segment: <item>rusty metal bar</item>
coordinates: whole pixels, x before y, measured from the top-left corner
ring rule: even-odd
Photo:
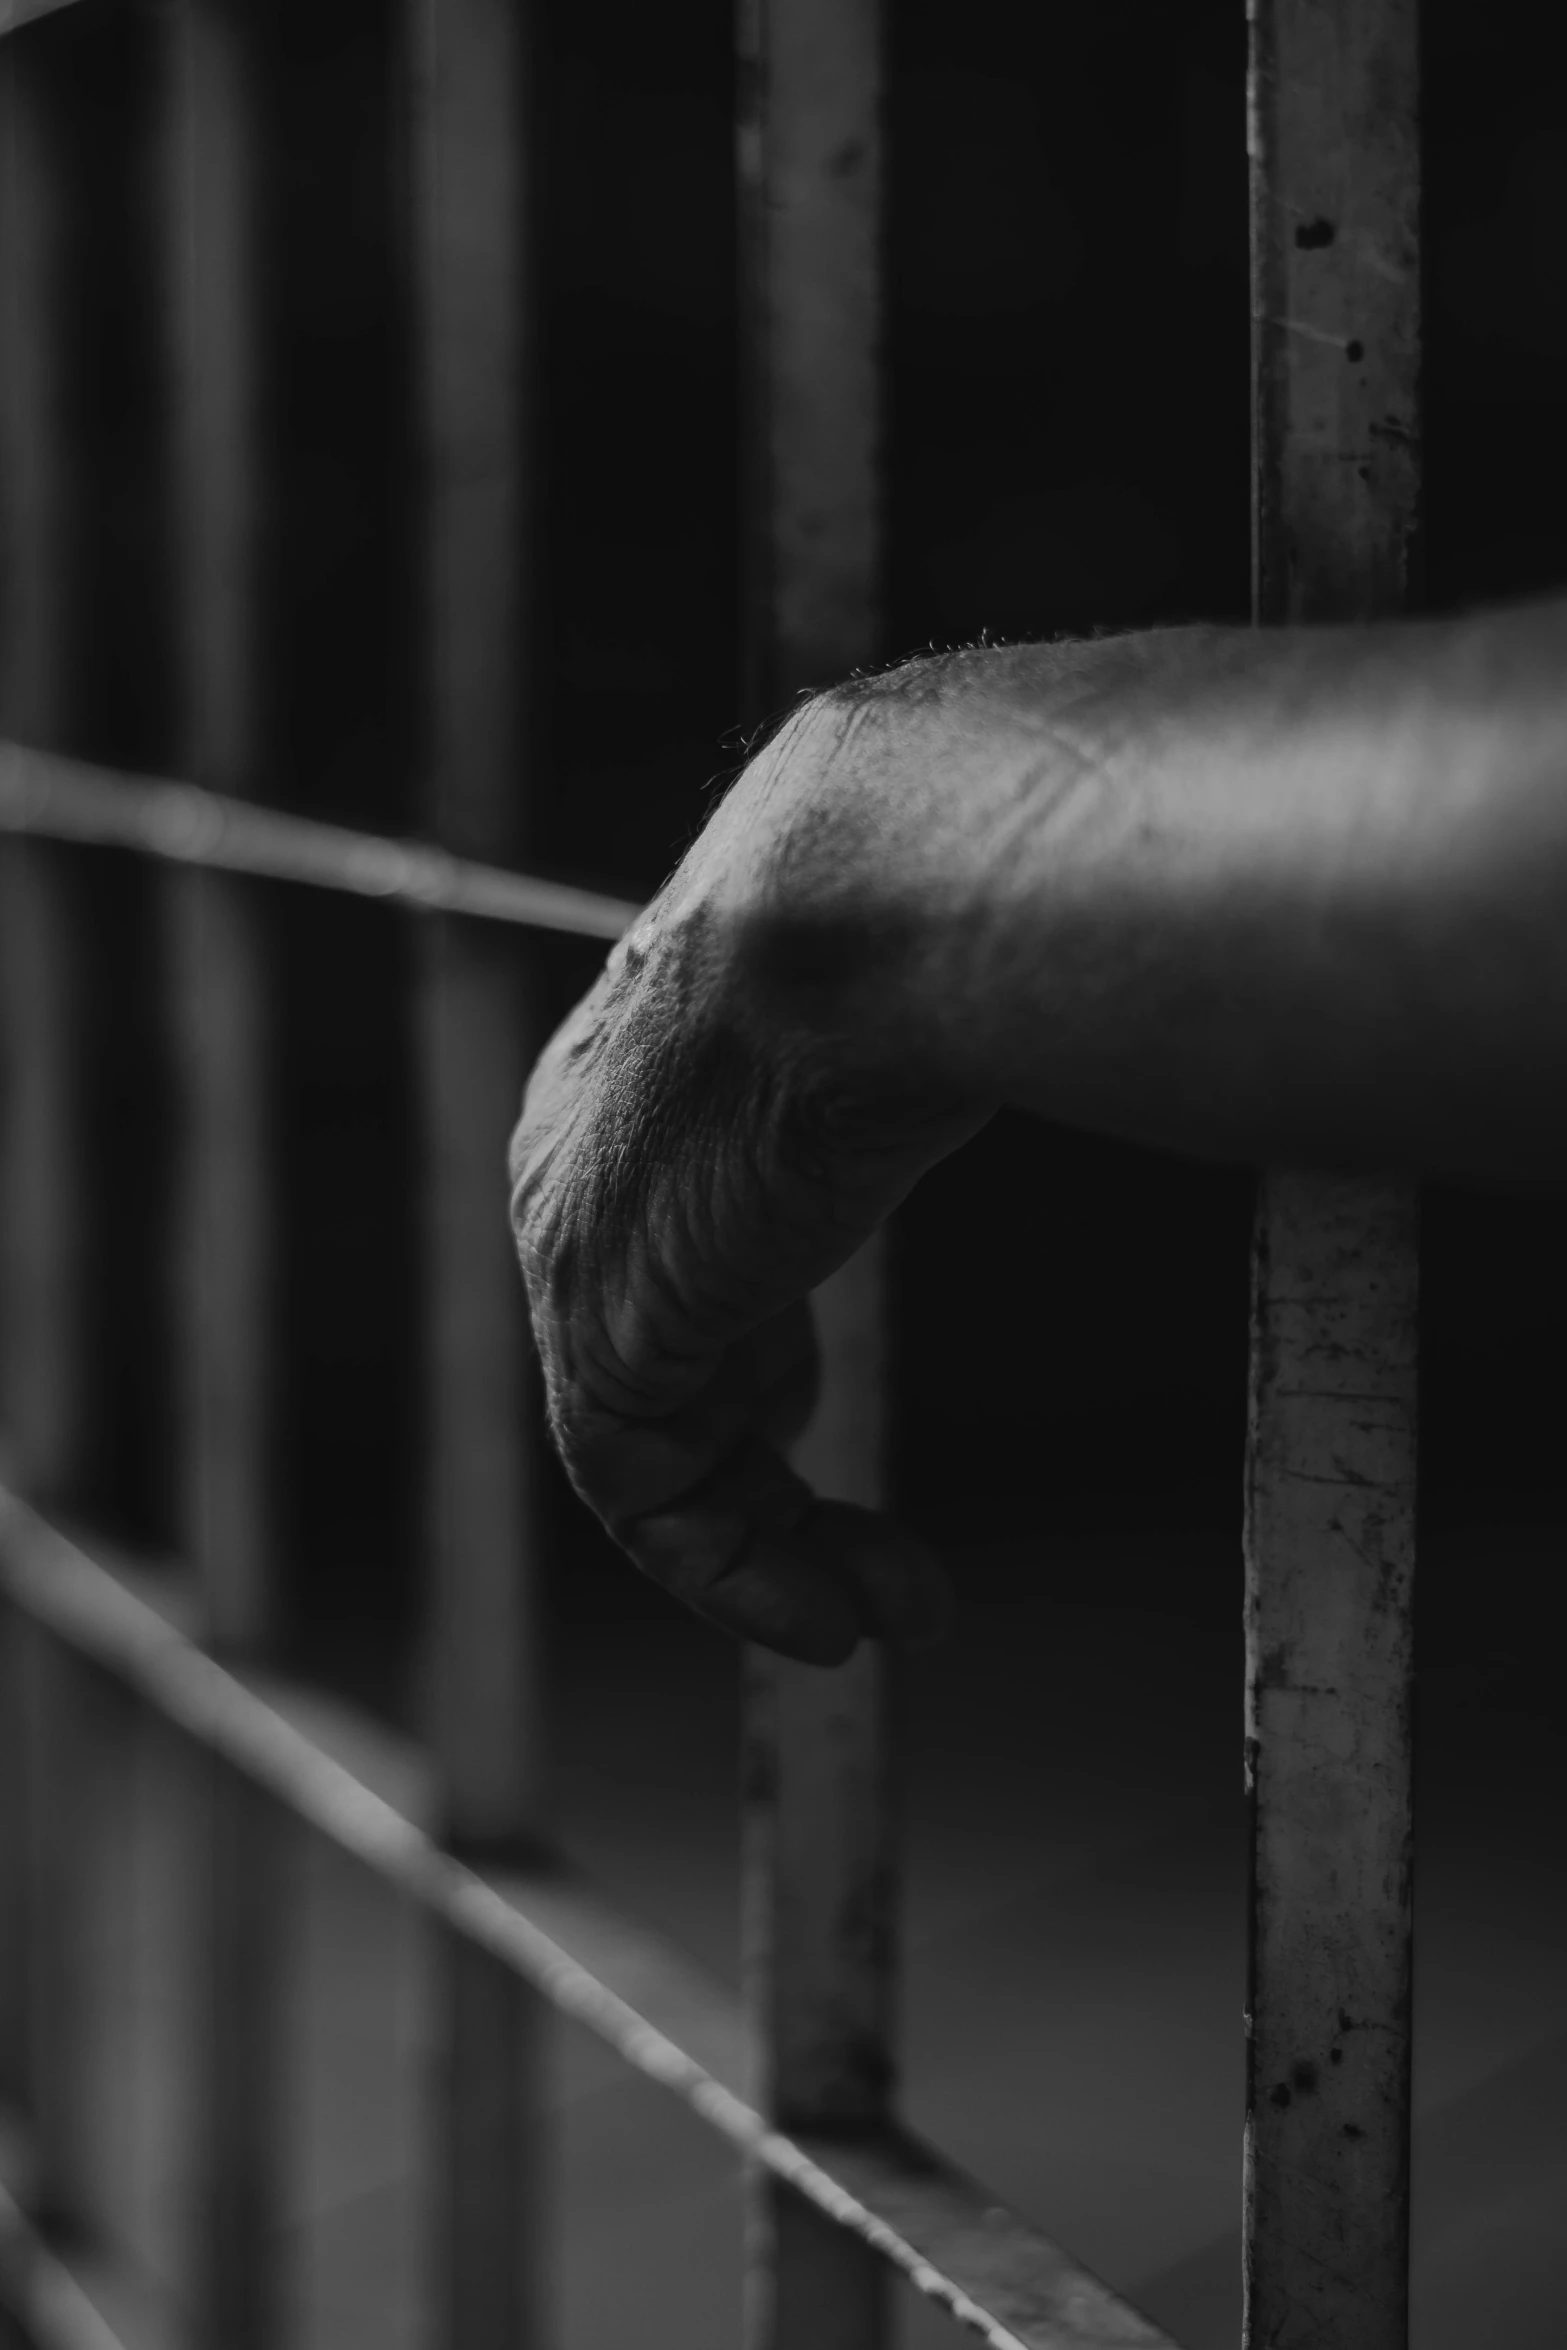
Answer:
[[[467,920],[612,942],[635,920],[639,908],[628,901],[450,854],[426,842],[396,840],[298,817],[175,781],[127,774],[0,740],[0,834],[117,848],[174,863],[319,887],[421,912],[460,915]]]
[[[1256,1229],[1247,1495],[1247,1777],[1254,1810],[1245,2184],[1246,2341],[1250,2350],[1405,2350],[1408,2332],[1412,1622],[1415,1492],[1417,1198],[1408,1183],[1275,1173],[1262,1179]],[[1255,608],[1259,622],[1371,619],[1400,610],[1408,596],[1418,508],[1418,238],[1417,9],[1414,0],[1252,0],[1249,140],[1252,160]]]
[[[259,1657],[272,1637],[274,1564],[267,1426],[272,1350],[271,1216],[274,1155],[268,1113],[266,936],[253,882],[201,866],[175,866],[164,880],[172,1022],[182,1113],[182,1159],[176,1242],[180,1344],[179,1472],[184,1551],[198,1571],[204,1638],[221,1653]],[[260,693],[262,463],[259,421],[262,154],[256,12],[232,0],[182,0],[170,19],[169,225],[175,317],[181,575],[180,632],[185,763],[200,785],[240,793],[254,786]],[[199,1824],[191,1855],[201,2004],[193,2046],[189,2299],[197,2339],[266,2350],[281,2338],[276,2253],[283,2218],[282,2001],[287,1928],[281,1818],[271,1801],[221,1759],[198,1751]]]
[[[882,30],[879,0],[739,0],[742,292],[748,701],[759,714],[874,659],[881,648],[881,436]],[[894,2101],[895,1881],[888,1659],[871,1643],[836,1673],[753,1652],[748,1661],[745,1742],[745,1937],[748,1992],[757,2028],[761,2107],[780,2128],[871,2129],[885,2122]],[[892,2339],[891,2275],[855,2234],[833,2227],[772,2171],[749,2173],[745,2335],[748,2350],[879,2350]],[[825,1366],[821,1401],[796,1463],[824,1494],[874,1505],[884,1500],[883,1250],[865,1249],[815,1299]]]
[[[453,854],[502,857],[524,843],[533,796],[529,600],[534,481],[531,405],[536,368],[532,198],[533,10],[501,0],[410,0],[418,346],[424,444],[428,828]],[[537,1500],[538,1455],[523,1307],[509,1240],[500,1170],[537,1036],[521,942],[440,916],[423,932],[419,1030],[424,1125],[433,1541],[431,1707],[444,1836],[457,1852],[517,1859],[542,1836],[544,1762]],[[485,1950],[448,1935],[441,1955],[446,2034],[440,2089],[438,2301],[450,2350],[530,2350],[548,2331],[541,2204],[545,2007]]]
[[[418,1818],[439,1813],[439,1797],[422,1800],[416,1758],[386,1764],[387,1733],[362,1727],[350,1708],[313,1691],[306,1697],[253,1672],[242,1679],[198,1648],[176,1623],[177,1611],[108,1571],[0,1486],[0,1602],[113,1675],[154,1712],[256,1782],[260,1789],[612,2047],[633,2069],[672,2092],[760,2168],[779,2179],[997,2350],[1174,2350],[1167,2338],[1046,2237],[907,2133],[887,2125],[854,2135],[772,2129],[748,2093],[757,2072],[748,2017],[731,1994],[560,1866],[477,1871],[440,1846]],[[396,1803],[379,1789],[395,1782]]]

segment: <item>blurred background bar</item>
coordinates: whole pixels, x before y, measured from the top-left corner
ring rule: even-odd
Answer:
[[[535,9],[497,0],[410,0],[412,173],[423,574],[425,825],[446,849],[502,862],[527,856],[537,805],[534,606],[537,349]],[[541,1575],[536,1466],[540,1432],[505,1208],[505,1146],[538,1037],[530,969],[517,940],[437,915],[422,928],[418,1033],[423,1132],[432,1535],[429,1699],[444,1832],[458,1852],[495,1861],[534,1853],[545,1828]],[[448,2350],[535,2350],[548,2326],[542,2227],[545,2023],[538,1998],[480,1950],[447,1936],[441,1954],[444,2020],[437,2157],[439,2327]]]
[[[20,1647],[21,1784],[9,1797],[20,1802],[25,1860],[25,1887],[18,1920],[25,1938],[25,2042],[21,2101],[29,2133],[28,2185],[30,2210],[55,2239],[81,2249],[95,2242],[100,2215],[91,2189],[97,2168],[91,2080],[92,2039],[101,2009],[91,1926],[96,1881],[103,1868],[106,1776],[118,1766],[111,1740],[124,1734],[126,1709],[90,1666],[33,1624],[19,1623],[11,1634]]]
[[[235,876],[179,871],[168,876],[169,978],[185,1124],[183,1190],[176,1226],[185,1252],[182,1268],[181,1549],[201,1566],[212,1640],[258,1652],[275,1631],[273,1492],[268,1413],[275,1336],[270,1228],[275,1208],[265,929],[253,887]],[[262,677],[264,449],[261,418],[264,311],[264,108],[258,15],[235,0],[182,0],[171,16],[170,281],[175,300],[183,773],[205,788],[234,796],[258,790]]]
[[[88,1451],[84,1245],[88,1192],[82,1124],[81,876],[66,853],[46,843],[0,841],[0,1019],[4,1024],[4,1292],[0,1304],[0,1388],[7,1476],[33,1495],[56,1502],[81,1485]],[[4,1896],[9,1927],[6,2063],[29,2134],[29,2201],[50,2227],[80,2239],[90,2232],[92,2117],[84,2062],[93,2003],[84,1915],[96,1860],[104,1717],[82,1666],[29,1625],[8,1626],[6,1698],[16,1711],[8,1734]],[[6,624],[0,663],[0,728],[26,741],[52,746],[66,733],[72,713],[69,479],[74,457],[65,434],[63,303],[69,254],[70,90],[54,59],[6,44],[0,56],[0,459],[5,485],[0,582]]]
[[[409,0],[291,0],[248,13],[247,75],[214,103],[259,103],[219,151],[211,220],[170,238],[173,36],[169,0],[75,0],[3,42],[26,77],[34,180],[0,179],[7,305],[31,296],[48,334],[6,341],[0,430],[0,690],[53,661],[43,754],[3,754],[7,806],[41,785],[84,829],[51,861],[69,881],[71,985],[7,1002],[8,1138],[52,1125],[61,1183],[77,1183],[76,1297],[53,1364],[26,1336],[27,1288],[58,1280],[47,1158],[13,1197],[0,1348],[7,1436],[114,1569],[66,1639],[90,1654],[126,1583],[156,1602],[127,1678],[157,1692],[128,1748],[66,1659],[56,1729],[97,1764],[64,1776],[25,1753],[0,1778],[0,1916],[26,1910],[25,1853],[49,1895],[0,2004],[24,2100],[26,1982],[39,2012],[41,2176],[73,2265],[137,2350],[237,2294],[279,2179],[269,2305],[252,2319],[333,2350],[403,2350],[458,2327],[555,2326],[562,2350],[743,2336],[747,2204],[754,2244],[783,2248],[751,2298],[759,2330],[809,2332],[833,2290],[833,2255],[787,2197],[742,2190],[734,1651],[631,1574],[548,1459],[509,1449],[535,1411],[520,1349],[499,1162],[522,1067],[700,824],[749,733],[803,685],[926,647],[1248,612],[1246,26],[1236,0],[1041,12],[1023,0],[905,0],[883,28],[881,236],[851,234],[865,56],[797,55],[780,203],[756,204],[767,89],[760,13],[738,78],[732,0],[414,16]],[[752,2018],[776,2029],[773,2097],[791,2082],[830,2202],[836,2191],[909,2225],[904,2250],[986,2297],[1014,2248],[1034,2294],[1042,2253],[984,2216],[993,2189],[1034,2215],[1190,2350],[1232,2350],[1242,2331],[1238,2116],[1247,1838],[1233,1731],[1251,1179],[1006,1114],[930,1175],[884,1245],[817,1300],[829,1337],[816,1471],[832,1490],[877,1494],[951,1554],[960,1617],[942,1649],[903,1660],[899,1757],[872,1659],[843,1675],[762,1676],[750,1700]],[[1567,1227],[1558,1202],[1434,1186],[1425,1201],[1415,2337],[1425,2350],[1558,2350],[1566,2047],[1559,1380]],[[1567,542],[1564,100],[1526,0],[1422,8],[1431,609],[1559,588]],[[568,2022],[540,2052],[533,1992],[498,1979],[482,1929],[430,1969],[419,1903],[452,1923],[455,1875],[379,1793],[480,1856],[560,1845],[606,1892],[497,1868],[513,1959],[546,1934],[626,1995],[606,2045]],[[1320,543],[1412,461],[1370,337],[1345,317],[1313,322],[1340,342],[1273,385],[1307,387]],[[229,711],[228,843],[265,888],[264,988],[227,893],[186,895],[174,919],[167,866],[133,840],[140,814],[184,826],[200,748],[193,682]],[[515,985],[414,910],[452,849],[514,919],[586,907]],[[169,1723],[224,1725],[274,1703],[288,1771],[257,1774],[324,1836],[270,1828]],[[951,2320],[850,2248],[837,2307],[858,2338],[947,2350]],[[61,1546],[0,1513],[28,1680],[72,1580]],[[175,1564],[196,1539],[231,1569],[235,1667],[256,1700],[195,1651],[163,1652],[158,1611],[194,1627],[201,1596]],[[1279,313],[1348,296],[1346,241],[1324,195],[1270,250],[1292,275]],[[272,1305],[258,1360],[180,1305],[219,1276]],[[901,2113],[988,2185],[947,2196],[936,2166],[863,2120],[894,2069]],[[650,1977],[627,1915],[646,1920],[720,1981]],[[653,2092],[692,2018],[722,2083],[681,2073],[686,2102]],[[214,1268],[177,1229],[200,1176],[227,1237]],[[878,1875],[892,1781],[909,1787],[902,1884]],[[181,1454],[204,1411],[210,1505]],[[819,280],[853,315],[813,322],[802,289]],[[446,2252],[425,2258],[432,2187],[447,2196]],[[206,322],[204,455],[189,330]],[[38,1051],[49,1021],[73,1056],[69,1088]],[[239,1473],[264,1457],[266,1516],[249,1514]],[[524,32],[546,96],[531,99],[509,42]],[[8,969],[45,894],[20,889]],[[241,273],[200,296],[198,249]],[[194,2193],[201,2128],[229,2130]],[[736,98],[753,194],[736,203]]]
[[[182,1144],[175,1234],[180,1375],[174,1411],[180,1553],[196,1568],[204,1635],[216,1652],[256,1663],[273,1651],[279,1629],[270,1415],[276,1333],[272,1245],[277,1165],[270,1113],[268,923],[251,881],[225,874],[175,869],[165,879],[167,977]],[[182,773],[228,795],[256,791],[260,777],[263,617],[262,516],[266,484],[261,426],[266,122],[259,15],[239,0],[179,0],[168,21],[168,285],[172,300]],[[198,1780],[191,1853],[198,2017],[190,2091],[189,2322],[193,2341],[269,2350],[282,2343],[282,2284],[277,2256],[283,2209],[286,1954],[290,1945],[281,1814],[226,1764],[196,1747],[188,1761]]]
[[[0,1327],[5,1437],[13,1476],[35,1494],[57,1497],[82,1475],[87,1410],[81,1300],[86,1196],[78,1092],[82,1069],[78,952],[72,923],[80,879],[69,859],[47,844],[0,842],[6,1112],[3,1131],[5,1311]],[[51,52],[14,40],[0,58],[4,149],[0,167],[0,267],[4,271],[3,396],[5,523],[0,538],[5,624],[0,660],[0,726],[22,742],[58,745],[72,719],[70,480],[72,453],[65,440],[63,301],[70,248],[66,224],[70,86]]]
[[[1247,1775],[1253,1809],[1245,2223],[1247,2350],[1291,2350],[1329,2339],[1344,2350],[1405,2350],[1409,2326],[1412,1824],[1418,1208],[1413,1185],[1274,1171],[1260,1180],[1255,1252],[1247,1512]],[[1258,0],[1251,13],[1255,605],[1261,623],[1370,620],[1396,614],[1411,601],[1420,492],[1419,12],[1415,0]]]
[[[757,717],[781,714],[798,695],[874,660],[883,650],[883,26],[878,0],[741,0],[739,157],[747,700]],[[897,1884],[891,1793],[890,1662],[880,1645],[866,1642],[847,1666],[832,1673],[752,1650],[748,1658],[745,1732],[745,1959],[765,2111],[788,2130],[867,2128],[890,2113],[895,2092],[894,1951]],[[751,2173],[745,2334],[748,2350],[880,2350],[892,2340],[892,2286],[885,2267],[768,2172]],[[822,1396],[795,1463],[825,1497],[886,1505],[885,1247],[878,1240],[825,1285],[815,1302],[823,1359]]]
[[[219,1757],[193,1746],[187,1765],[198,1777],[193,1843],[196,2011],[192,2020],[190,2196],[186,2218],[191,2344],[222,2342],[240,2350],[276,2350],[285,2340],[286,2276],[279,2249],[283,2242],[285,2098],[290,2069],[285,2029],[288,1987],[283,1972],[292,1940],[285,1838],[300,1833],[272,1800]]]

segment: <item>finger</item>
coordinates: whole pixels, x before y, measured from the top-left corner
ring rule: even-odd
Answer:
[[[949,1634],[955,1611],[951,1582],[945,1566],[929,1545],[883,1514],[845,1503],[819,1502],[816,1507],[830,1525],[830,1537],[837,1550],[840,1573],[852,1583],[867,1632],[904,1647],[921,1648],[935,1644]]]
[[[753,1436],[743,1441],[708,1476],[675,1498],[610,1529],[639,1567],[684,1604],[728,1631],[807,1661],[836,1664],[853,1652],[863,1626],[853,1585],[839,1575],[806,1529],[816,1503],[808,1487],[771,1448]]]
[[[819,1664],[842,1663],[864,1635],[917,1646],[941,1636],[951,1616],[946,1574],[928,1548],[878,1514],[843,1503],[819,1501],[777,1455],[753,1440],[679,1501],[612,1530],[641,1569],[709,1622],[777,1651]]]
[[[750,1435],[759,1435],[780,1452],[796,1439],[809,1418],[819,1388],[819,1350],[809,1300],[802,1298],[723,1351],[689,1402],[646,1416],[606,1408],[579,1391],[559,1398],[551,1417],[556,1443],[577,1491],[607,1524],[630,1519],[659,1508],[699,1485]]]

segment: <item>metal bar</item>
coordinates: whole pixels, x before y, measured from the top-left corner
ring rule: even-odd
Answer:
[[[62,1496],[81,1478],[87,1446],[86,1362],[81,1321],[86,1170],[79,1114],[78,938],[70,863],[51,845],[12,842],[0,857],[0,964],[4,1073],[0,1398],[8,1472],[34,1495]],[[62,317],[60,309],[70,168],[59,76],[45,49],[14,43],[0,57],[0,496],[4,501],[0,725],[48,742],[67,717],[70,666],[69,461],[61,430]],[[80,2226],[89,2200],[83,2071],[86,2009],[79,1907],[90,1844],[97,1723],[70,1664],[26,1628],[12,1627],[6,1700],[17,1780],[7,1789],[14,1965],[8,1986],[7,2059],[34,2142],[32,2190],[38,2209],[57,2225]]]
[[[530,541],[533,507],[532,9],[502,0],[410,0],[416,309],[424,452],[424,638],[429,828],[450,852],[495,858],[523,843],[532,792]],[[527,965],[516,942],[443,917],[423,934],[419,1026],[427,1198],[426,1243],[432,1535],[432,1728],[445,1840],[464,1854],[519,1857],[541,1838],[544,1769],[537,1529],[538,1444],[525,1319],[498,1176],[537,1036]],[[437,2293],[450,2350],[528,2350],[548,2333],[541,2204],[544,2004],[480,1951],[448,1937],[441,1967],[446,2036],[440,2081]]]
[[[793,2130],[862,2130],[885,2123],[895,2106],[895,1856],[891,1674],[882,1648],[865,1642],[846,1666],[829,1673],[754,1649],[748,1652],[745,1733],[745,1955],[757,2060],[756,2101],[777,2126]],[[748,2216],[746,2341],[757,2346],[813,2343],[856,2350],[887,2338],[891,2322],[888,2272],[855,2236],[833,2226],[773,2174],[752,2172]],[[822,1494],[873,1506],[882,1498],[881,1457],[885,1383],[882,1338],[882,1248],[868,1248],[815,1299],[823,1361],[822,1393],[813,1424],[795,1450],[794,1463]]]
[[[742,216],[748,697],[757,713],[873,660],[881,648],[881,29],[879,0],[741,0],[738,29],[743,84],[738,157]],[[747,1662],[745,1932],[748,1992],[757,2026],[762,2109],[783,2128],[869,2129],[884,2123],[894,2099],[894,1873],[887,1658],[871,1643],[834,1674],[755,1652]],[[878,2350],[891,2336],[890,2274],[855,2234],[831,2227],[775,2173],[753,2167],[749,2180],[745,2336],[749,2350]],[[796,1462],[823,1494],[873,1505],[884,1500],[883,1252],[868,1248],[816,1296],[824,1369],[822,1400]]]
[[[542,1812],[542,1700],[534,1463],[527,1452],[529,1391],[513,1264],[497,1177],[527,1064],[510,942],[464,935],[444,923],[427,942],[420,1014],[427,1148],[427,1243],[433,1545],[431,1718],[445,1840],[464,1854],[515,1857],[538,1843]],[[441,1962],[446,2031],[441,2097],[439,2248],[451,2350],[522,2350],[545,2339],[540,2221],[543,2015],[530,1990],[502,1980],[489,1956],[449,1938]]]
[[[742,74],[739,137],[747,490],[746,534],[748,701],[768,709],[876,659],[881,652],[882,492],[882,127],[881,12],[876,0],[739,0],[738,37]]]
[[[264,937],[246,884],[199,866],[168,875],[170,958],[185,1121],[181,1231],[185,1389],[182,1414],[185,1552],[201,1565],[211,1638],[254,1650],[269,1630],[270,1497],[265,1450],[270,1290]],[[207,788],[242,793],[254,783],[261,628],[259,386],[261,125],[258,119],[255,13],[228,0],[183,0],[170,24],[174,43],[171,222],[177,296],[184,737],[188,770]]]
[[[23,2205],[5,2182],[0,2179],[0,2350],[126,2350],[120,2336],[110,2327],[67,2265],[31,2224]]]
[[[3,1229],[4,1312],[0,1317],[0,1395],[3,1399],[4,1448],[9,1473],[39,1498],[63,1499],[80,1478],[86,1450],[88,1408],[82,1334],[86,1181],[78,1093],[81,996],[74,880],[63,853],[50,844],[6,843],[0,862],[0,1017],[4,1020]]]
[[[0,1487],[0,1598],[120,1679],[153,1711],[248,1776],[280,1804],[532,1986],[547,2002],[613,2047],[633,2069],[671,2091],[730,2142],[902,2272],[910,2284],[1001,2350],[1173,2350],[1166,2338],[1051,2241],[904,2131],[883,2127],[855,2137],[771,2129],[747,2092],[756,2074],[748,2019],[731,1995],[561,1867],[480,1871],[457,1859],[341,1756],[382,1752],[387,1734],[361,1732],[350,1710],[313,1692],[297,1701],[279,1685],[242,1680],[196,1646],[158,1609]],[[417,1774],[405,1765],[394,1774],[405,1785]]]
[[[746,1719],[746,1935],[749,1989],[759,2028],[754,2096],[778,2127],[803,2132],[824,2127],[864,2131],[884,2123],[891,2110],[892,1905],[888,1843],[886,1676],[880,1652],[867,1644],[848,1665],[829,1675],[754,1651],[748,1663]],[[836,2226],[775,2172],[753,2165],[748,2177],[745,2339],[749,2350],[816,2342],[828,2350],[863,2350],[891,2339],[890,2277],[859,2235]]]
[[[1408,2333],[1411,1854],[1412,1579],[1414,1575],[1417,1198],[1409,1183],[1274,1173],[1261,1182],[1256,1232],[1247,1496],[1247,1777],[1254,1815],[1245,2182],[1246,2343],[1254,2350],[1333,2343],[1336,2350],[1404,2350]],[[1399,610],[1408,595],[1418,511],[1418,255],[1417,10],[1414,0],[1252,0],[1250,105],[1253,247],[1255,609],[1259,622],[1371,619]]]
[[[169,992],[185,1122],[175,1241],[179,1258],[181,1352],[180,1471],[184,1552],[202,1571],[209,1638],[220,1645],[253,1652],[264,1649],[273,1631],[275,1550],[268,1438],[272,1308],[271,1276],[274,1148],[268,1109],[268,1011],[260,911],[246,893],[252,885],[218,873],[182,870],[169,875],[166,907]]]
[[[30,1933],[31,1888],[29,1883],[26,1790],[27,1763],[24,1706],[26,1628],[14,1609],[0,1604],[0,1922],[0,2104],[14,2111],[24,2110],[27,2084],[28,2044],[28,1997],[26,1954]]]
[[[77,5],[79,0],[0,0],[0,37],[19,30],[27,24],[57,12],[66,7]]]
[[[300,818],[178,782],[121,773],[0,740],[0,833],[119,848],[181,864],[320,887],[429,913],[611,942],[630,926],[640,909],[631,902],[450,854],[428,843],[400,841]]]
[[[84,1171],[76,1104],[76,966],[71,875],[50,846],[18,843],[0,861],[6,1114],[4,1120],[4,1313],[0,1322],[0,1396],[12,1473],[39,1495],[60,1496],[81,1471],[86,1407],[80,1328]],[[0,58],[4,178],[0,189],[0,484],[6,523],[0,535],[4,624],[0,644],[0,727],[46,743],[63,727],[68,689],[67,453],[61,441],[59,290],[62,280],[66,164],[61,149],[60,97],[48,59],[20,44]]]
[[[284,1817],[269,1794],[219,1755],[197,1753],[201,1787],[199,1870],[200,2006],[193,2052],[195,2115],[194,2195],[188,2252],[194,2339],[244,2350],[267,2350],[284,2338],[279,2272],[284,2074],[282,1972],[288,1905]]]
[[[266,940],[252,882],[198,866],[177,866],[166,875],[168,966],[182,1115],[182,1180],[176,1234],[182,1375],[179,1464],[185,1551],[197,1570],[205,1639],[222,1652],[258,1657],[273,1634],[273,1549],[267,1423],[271,1355],[271,1145],[268,1110]],[[182,0],[172,17],[169,222],[175,314],[181,580],[182,723],[188,768],[202,785],[243,792],[255,782],[261,629],[259,381],[262,147],[255,12],[234,0]],[[199,1753],[200,1824],[191,1855],[202,2006],[193,2055],[189,2287],[195,2337],[245,2350],[269,2350],[281,2337],[275,2254],[283,2222],[282,2002],[287,1920],[280,1816],[272,1803],[221,1759]]]
[[[98,2018],[91,1902],[104,1860],[108,1780],[114,1757],[112,1706],[124,1696],[75,1651],[52,1640],[36,1623],[21,1624],[20,1710],[24,1903],[22,1920],[26,2032],[21,2100],[30,2138],[29,2204],[34,2219],[63,2241],[82,2241],[92,2233],[97,2123],[90,2096]]]

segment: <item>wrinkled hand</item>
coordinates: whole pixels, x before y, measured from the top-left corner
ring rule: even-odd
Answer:
[[[637,1565],[707,1620],[784,1653],[826,1665],[844,1660],[862,1635],[917,1641],[940,1631],[947,1608],[944,1573],[925,1548],[872,1512],[815,1497],[783,1457],[812,1405],[817,1362],[806,1292],[854,1253],[931,1164],[978,1129],[992,1109],[931,1078],[896,1016],[898,958],[911,950],[886,823],[887,762],[856,754],[856,717],[828,696],[799,710],[733,786],[705,831],[545,1050],[531,1078],[510,1155],[514,1230],[543,1368],[550,1428],[574,1486]]]

